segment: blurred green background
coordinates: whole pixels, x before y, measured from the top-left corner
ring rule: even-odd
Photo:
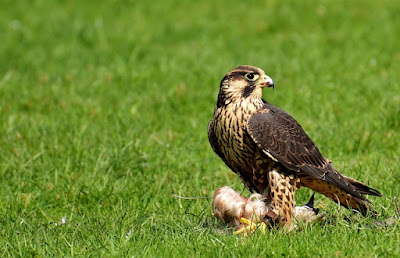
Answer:
[[[187,200],[172,198],[171,193],[186,196],[211,196],[217,188],[227,184],[244,194],[248,194],[239,180],[212,151],[208,143],[206,128],[213,111],[221,79],[231,68],[246,64],[259,66],[275,81],[275,90],[265,90],[264,98],[293,115],[340,172],[360,180],[381,191],[384,198],[370,198],[383,219],[397,215],[392,196],[399,196],[400,64],[400,6],[398,1],[234,1],[14,1],[2,0],[0,4],[0,239],[0,254],[4,256],[95,255],[128,256],[254,256],[277,255],[304,256],[331,256],[400,255],[398,226],[373,229],[364,226],[373,223],[370,219],[357,218],[321,195],[317,195],[317,203],[324,212],[340,216],[335,225],[319,225],[286,235],[275,231],[246,239],[217,231],[224,226],[212,218],[211,199]],[[300,190],[296,199],[301,205],[309,198],[311,190]]]

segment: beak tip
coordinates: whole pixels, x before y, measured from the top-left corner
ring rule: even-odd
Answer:
[[[270,82],[268,86],[273,88],[273,91],[275,87],[273,86],[275,86],[273,80],[271,83]]]

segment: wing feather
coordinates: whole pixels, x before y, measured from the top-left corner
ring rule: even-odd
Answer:
[[[324,158],[317,147],[305,132],[298,122],[286,112],[265,102],[263,109],[251,116],[247,122],[247,131],[256,144],[266,152],[287,168],[293,171],[306,174],[316,179],[321,180],[333,185],[362,200],[367,200],[352,184],[337,172],[328,160]]]

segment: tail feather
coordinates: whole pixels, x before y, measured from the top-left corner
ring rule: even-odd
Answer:
[[[378,191],[372,188],[371,188],[359,181],[350,177],[343,175],[342,175],[345,179],[351,183],[356,189],[356,190],[362,194],[382,197],[382,194]]]
[[[342,175],[341,176],[349,183],[354,187],[354,191],[359,194],[357,196],[353,195],[345,190],[338,187],[325,181],[321,180],[316,180],[312,177],[307,175],[305,176],[303,175],[300,180],[301,180],[300,185],[307,187],[324,195],[336,202],[338,202],[343,206],[350,209],[358,210],[361,214],[365,215],[369,212],[374,213],[373,208],[369,205],[370,201],[363,194],[369,195],[382,196],[380,192],[367,186],[360,182],[352,178]]]

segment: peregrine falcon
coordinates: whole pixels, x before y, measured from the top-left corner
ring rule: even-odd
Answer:
[[[266,87],[274,87],[274,81],[259,68],[252,66],[240,66],[227,73],[221,81],[218,97],[212,120],[208,123],[208,133],[209,141],[214,151],[232,171],[236,173],[249,190],[261,194],[265,199],[268,207],[274,214],[273,219],[279,221],[283,225],[290,222],[293,216],[295,204],[295,190],[303,186],[307,187],[328,197],[347,208],[358,211],[365,215],[369,209],[369,201],[364,195],[382,196],[380,192],[367,186],[356,180],[341,174],[335,169],[330,161],[322,156],[318,148],[295,119],[287,113],[262,99],[262,90]]]

